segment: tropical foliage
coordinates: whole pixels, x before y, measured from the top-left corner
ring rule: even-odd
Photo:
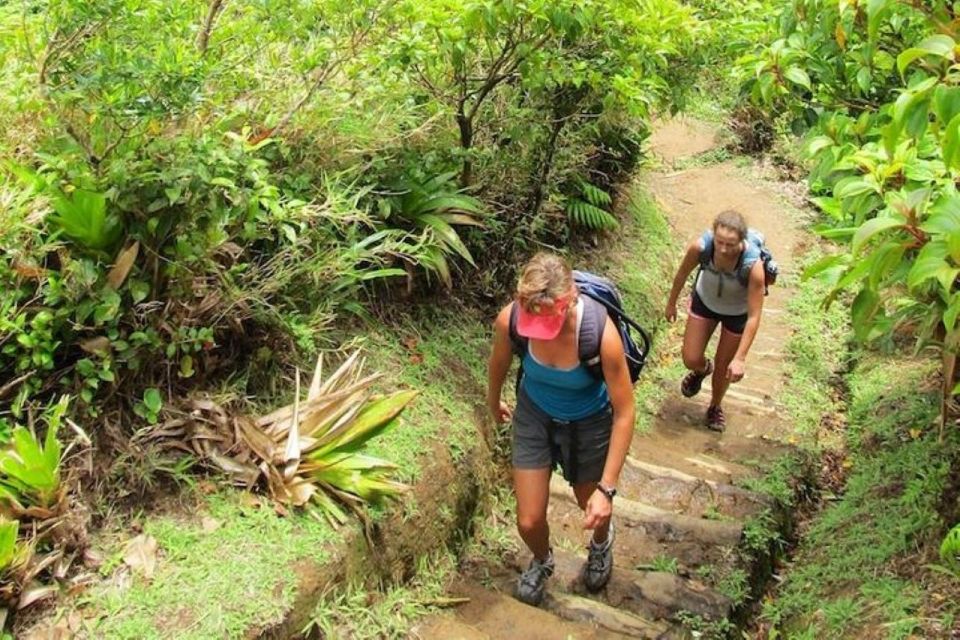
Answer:
[[[371,291],[387,299],[454,285],[466,270],[483,269],[475,285],[489,295],[533,242],[564,240],[579,218],[563,205],[581,179],[605,188],[637,162],[651,109],[670,109],[683,99],[671,83],[687,75],[688,53],[700,25],[690,9],[677,0],[411,2],[407,0],[296,1],[281,11],[247,0],[212,0],[206,4],[119,0],[92,4],[76,0],[47,5],[21,0],[0,5],[0,107],[9,117],[0,145],[8,160],[0,174],[0,368],[10,381],[0,388],[0,400],[15,416],[61,392],[73,394],[76,414],[95,419],[117,409],[152,423],[183,391],[231,377],[249,394],[275,393],[276,372],[330,344],[327,329],[345,314],[363,314]],[[613,220],[591,211],[588,228],[611,228]]]
[[[301,507],[309,505],[338,525],[346,521],[345,507],[357,510],[361,505],[397,495],[406,488],[391,478],[396,465],[363,453],[365,443],[395,424],[404,407],[416,396],[416,391],[400,391],[384,396],[376,395],[371,388],[382,374],[364,375],[360,352],[355,352],[331,375],[324,380],[322,359],[318,360],[305,400],[301,399],[299,375],[293,404],[256,419],[230,415],[224,408],[209,400],[193,400],[187,414],[178,415],[142,434],[143,439],[165,440],[170,448],[186,450],[199,461],[226,474],[236,484],[250,489],[261,483],[279,503]]]
[[[842,290],[853,289],[853,325],[862,339],[880,338],[905,331],[916,336],[919,345],[932,344],[942,347],[946,355],[945,398],[954,392],[955,357],[960,345],[960,297],[956,286],[960,268],[960,197],[955,186],[960,173],[960,78],[956,65],[956,20],[946,5],[879,0],[865,3],[798,0],[781,17],[781,39],[742,62],[749,78],[744,87],[752,98],[774,111],[787,111],[794,131],[809,130],[807,150],[811,161],[810,187],[816,204],[824,213],[823,235],[845,242],[850,250],[821,260],[808,273],[825,275],[834,285],[833,298]]]

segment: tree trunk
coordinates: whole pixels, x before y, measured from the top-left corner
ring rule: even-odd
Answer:
[[[463,111],[463,107],[461,105],[456,117],[460,135],[460,142],[461,148],[464,152],[463,164],[460,176],[460,187],[466,188],[472,185],[472,161],[468,155],[472,147],[473,133],[473,126],[472,119],[467,117]]]
[[[548,181],[556,151],[558,138],[566,122],[565,118],[559,118],[554,120],[540,169],[539,174],[535,180],[531,193],[530,199],[529,212],[530,217],[534,217],[539,213],[542,206],[545,195],[545,186]]]

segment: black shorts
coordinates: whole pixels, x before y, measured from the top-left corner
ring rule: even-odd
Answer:
[[[554,419],[538,407],[521,387],[518,394],[516,410],[513,415],[513,447],[512,460],[514,468],[525,469],[561,468],[565,479],[572,485],[588,482],[600,482],[609,449],[613,418],[612,409],[610,405],[593,415],[579,420],[569,421]]]
[[[694,290],[691,299],[689,312],[693,315],[705,319],[718,321],[724,329],[731,333],[738,335],[742,335],[748,317],[746,313],[738,315],[726,315],[717,313],[708,308]]]

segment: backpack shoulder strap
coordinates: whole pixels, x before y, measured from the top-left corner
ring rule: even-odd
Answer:
[[[748,233],[745,242],[746,246],[740,258],[740,264],[737,273],[737,277],[741,284],[746,287],[749,283],[750,272],[753,266],[762,256],[762,239],[757,238],[755,235]]]
[[[528,339],[518,334],[517,327],[519,309],[518,305],[515,301],[511,306],[509,322],[509,336],[513,353],[518,356],[522,357],[526,353],[528,345]]]
[[[714,245],[713,244],[713,232],[708,229],[701,236],[700,240],[702,247],[699,258],[699,263],[702,268],[710,267],[709,266],[713,258]]]
[[[578,354],[582,365],[587,368],[596,376],[598,371],[602,377],[602,372],[600,360],[600,345],[608,314],[606,307],[602,304],[588,295],[581,295],[584,305],[578,340]]]

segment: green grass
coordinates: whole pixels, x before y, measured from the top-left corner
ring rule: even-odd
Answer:
[[[324,639],[357,638],[400,639],[409,637],[409,630],[413,621],[436,610],[438,606],[449,604],[450,600],[445,594],[446,583],[457,571],[457,558],[444,549],[430,556],[424,556],[419,559],[414,577],[408,583],[398,586],[388,586],[378,591],[373,591],[363,584],[351,585],[328,594],[319,602],[314,610],[311,622],[303,632],[319,632]]]
[[[213,531],[204,531],[200,518],[170,517],[147,518],[143,524],[144,533],[155,538],[158,544],[157,570],[152,579],[122,577],[127,571],[116,572],[113,579],[88,593],[79,604],[85,618],[92,637],[124,639],[178,638],[182,640],[239,637],[252,627],[276,621],[292,603],[295,593],[296,577],[292,570],[294,562],[307,558],[321,563],[340,537],[325,523],[303,514],[280,518],[269,505],[257,506],[236,493],[223,493],[203,498],[205,515],[220,525]],[[122,555],[122,542],[113,550],[112,557]]]
[[[933,363],[869,358],[855,369],[850,379],[849,427],[846,434],[851,468],[843,498],[829,506],[811,524],[777,598],[765,604],[762,616],[779,627],[789,637],[882,637],[896,639],[924,633],[924,625],[937,622],[919,614],[924,573],[921,547],[943,527],[936,510],[949,476],[951,457],[957,455],[958,437],[941,445],[936,440],[936,430],[931,426],[937,414],[937,387],[930,383]],[[946,629],[947,620],[939,622]]]
[[[487,357],[491,338],[490,323],[475,313],[430,310],[416,309],[399,320],[397,327],[389,329],[370,327],[367,339],[371,368],[389,373],[387,384],[420,390],[420,396],[404,411],[402,426],[387,431],[369,444],[369,452],[400,464],[400,479],[413,483],[422,476],[423,466],[430,459],[423,457],[432,442],[440,442],[446,446],[455,461],[477,446],[479,434],[473,409],[478,405],[482,406],[485,390]]]
[[[603,261],[597,256],[587,255],[582,258],[589,269],[613,279],[622,293],[627,313],[649,331],[653,344],[646,366],[635,388],[637,415],[635,430],[641,434],[650,430],[666,394],[662,380],[679,378],[682,365],[676,355],[660,352],[667,326],[663,316],[663,306],[679,256],[674,238],[666,217],[649,194],[636,184],[626,189],[622,202],[622,213],[627,219],[619,234],[603,252]]]
[[[820,444],[820,426],[823,415],[841,411],[842,407],[832,382],[837,372],[848,366],[849,309],[838,303],[825,310],[821,305],[828,292],[828,286],[816,280],[800,281],[796,294],[787,306],[792,332],[786,345],[787,365],[784,376],[785,387],[780,399],[789,414],[797,443],[810,447]],[[799,272],[821,257],[821,253],[815,249],[807,253],[799,266]],[[787,279],[796,279],[791,274]]]

